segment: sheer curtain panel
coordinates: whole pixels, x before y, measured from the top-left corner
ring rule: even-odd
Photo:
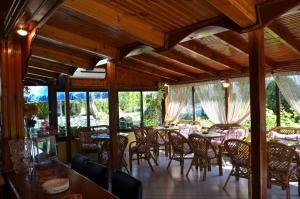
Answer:
[[[181,111],[187,104],[188,100],[188,96],[191,96],[192,94],[192,86],[190,85],[171,85],[169,86],[168,101],[166,111],[165,122],[167,123],[171,123],[177,120],[178,116],[179,116]]]
[[[226,123],[225,106],[225,94],[224,89],[221,84],[220,81],[214,81],[210,82],[206,82],[195,85],[195,93],[199,100],[202,107],[207,116],[212,122],[217,124],[222,123]]]
[[[300,73],[280,73],[275,75],[275,80],[280,90],[280,91],[287,101],[292,108],[296,111],[299,116],[300,114]]]

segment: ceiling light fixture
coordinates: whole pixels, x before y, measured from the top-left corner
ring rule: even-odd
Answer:
[[[222,86],[225,88],[228,88],[230,85],[230,83],[228,82],[222,82]]]
[[[17,31],[17,32],[20,36],[24,36],[23,37],[28,35],[28,31],[22,28],[19,28]]]

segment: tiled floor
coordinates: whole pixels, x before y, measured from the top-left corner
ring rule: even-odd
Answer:
[[[235,199],[233,198],[241,199],[248,198],[248,181],[244,179],[240,179],[240,181],[235,181],[235,179],[231,178],[227,186],[226,191],[222,188],[230,170],[231,170],[231,166],[223,167],[224,171],[224,176],[218,176],[218,167],[212,167],[212,172],[208,172],[206,181],[202,181],[202,174],[197,173],[195,168],[192,169],[188,177],[186,177],[185,172],[182,176],[180,173],[180,167],[178,162],[173,161],[169,170],[166,169],[169,159],[161,155],[159,159],[159,166],[154,166],[155,171],[152,173],[146,162],[142,161],[140,166],[137,166],[134,162],[133,169],[133,176],[139,179],[143,182],[144,199],[197,199],[201,198],[216,199],[228,199],[226,198]],[[268,199],[282,199],[286,198],[286,192],[281,190],[279,186],[274,186],[268,190]],[[291,198],[300,198],[297,194],[297,183],[291,183]],[[186,173],[191,160],[187,160],[185,164],[185,171]]]

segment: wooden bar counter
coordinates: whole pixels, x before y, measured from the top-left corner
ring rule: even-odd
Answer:
[[[37,169],[31,176],[28,174],[22,175],[18,175],[13,172],[5,174],[6,181],[9,187],[12,191],[15,198],[34,199],[60,199],[69,194],[82,194],[82,199],[117,199],[117,197],[88,179],[76,172],[66,165],[58,161],[53,161],[47,168],[47,170],[40,171]],[[49,176],[61,178],[69,178],[70,187],[67,191],[57,194],[52,195],[44,193],[42,187],[42,183],[47,180]],[[47,174],[44,173],[47,172]]]

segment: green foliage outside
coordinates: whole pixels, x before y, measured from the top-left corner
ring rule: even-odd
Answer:
[[[86,101],[84,100],[70,100],[70,115],[72,116],[76,116],[80,114],[81,112],[82,107],[83,107],[85,111],[86,109]]]
[[[124,112],[133,112],[140,111],[140,92],[119,92],[119,109],[123,111]]]
[[[143,96],[144,103],[143,101],[144,107],[144,125],[147,126],[155,126],[159,125],[162,118],[161,117],[161,103],[163,96],[162,92],[145,92]]]
[[[48,102],[36,102],[34,103],[37,107],[37,117],[40,119],[46,119],[48,117],[49,113],[49,106]]]

